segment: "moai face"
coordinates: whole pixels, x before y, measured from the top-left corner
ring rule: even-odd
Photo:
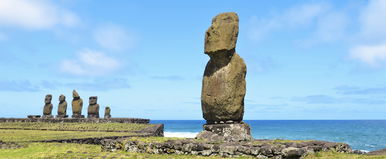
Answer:
[[[65,100],[65,96],[64,95],[60,95],[59,100],[60,102],[64,102]]]
[[[45,100],[45,104],[50,104],[52,99],[52,95],[51,94],[47,94],[49,95],[46,95]]]
[[[91,96],[89,99],[89,103],[90,105],[94,105],[97,104],[97,96]]]

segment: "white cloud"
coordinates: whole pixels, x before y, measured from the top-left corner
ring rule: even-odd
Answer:
[[[314,32],[310,34],[312,34],[309,38],[301,40],[300,41],[299,45],[306,47],[308,47],[316,44],[325,43],[332,43],[347,37],[347,30],[346,32],[349,22],[349,18],[346,13],[342,12],[329,11],[329,12],[322,15],[317,18],[315,23],[316,23]]]
[[[351,49],[350,52],[350,57],[357,60],[361,61],[363,63],[368,65],[372,67],[378,67],[382,65],[382,63],[386,62],[386,43],[378,45],[363,45],[357,46]]]
[[[60,65],[60,69],[64,72],[74,75],[88,75],[95,76],[104,75],[117,70],[121,65],[121,64],[117,59],[110,57],[105,54],[104,53],[88,49],[84,49],[80,51],[79,51],[75,60],[63,60]]]
[[[4,26],[19,27],[30,29],[47,29],[51,28],[55,26],[76,26],[79,22],[79,18],[73,13],[62,8],[58,7],[46,0],[0,0],[0,26]]]
[[[386,1],[382,0],[370,0],[366,6],[360,11],[360,15],[358,20],[359,24],[358,25],[360,29],[358,33],[356,38],[356,42],[350,50],[350,58],[357,60],[362,63],[373,68],[377,68],[381,67],[386,66],[386,20],[385,21],[386,13]]]
[[[386,13],[386,1],[384,0],[370,0],[367,6],[365,7],[360,15],[360,19],[362,35],[367,38],[375,40],[380,39],[378,38],[385,39],[386,37],[386,19],[385,21]]]
[[[117,25],[111,24],[107,24],[109,25],[104,25],[96,29],[94,33],[94,38],[98,44],[107,49],[109,49],[117,51],[121,51],[127,49],[132,48],[134,44],[134,39],[133,35],[129,35],[129,34],[124,28]]]
[[[296,28],[309,25],[318,17],[324,13],[329,10],[330,7],[324,3],[317,3],[313,4],[304,4],[293,7],[278,14],[269,18],[264,18],[260,19],[254,16],[251,20],[250,34],[250,38],[254,40],[260,40],[273,31],[291,28]]]

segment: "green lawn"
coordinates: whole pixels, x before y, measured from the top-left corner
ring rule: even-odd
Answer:
[[[90,131],[86,132],[78,131],[52,131],[32,130],[0,130],[0,140],[7,142],[21,142],[38,141],[47,140],[68,139],[74,139],[87,138],[98,137],[117,136],[126,136],[133,135],[136,133],[124,132],[94,132]]]
[[[0,149],[0,158],[20,158],[22,159],[29,158],[88,158],[98,159],[105,158],[114,158],[145,159],[179,159],[183,158],[196,159],[219,159],[222,158],[217,156],[213,157],[207,157],[187,155],[164,155],[150,154],[132,153],[120,151],[118,152],[101,152],[100,146],[96,145],[77,144],[59,143],[29,143],[25,148],[15,149]],[[240,159],[253,159],[250,157],[243,157]]]
[[[382,155],[378,155],[374,156],[366,155],[348,154],[335,152],[317,152],[319,153],[312,154],[305,157],[304,159],[386,159],[386,156]]]
[[[86,131],[137,131],[141,130],[153,125],[149,124],[143,124],[121,123],[59,123],[37,122],[3,122],[1,123],[0,124],[0,128],[11,129],[21,129],[42,130],[65,130]]]

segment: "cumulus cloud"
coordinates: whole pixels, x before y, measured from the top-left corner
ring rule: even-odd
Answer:
[[[371,68],[378,68],[386,65],[386,22],[384,19],[386,16],[386,1],[382,0],[372,0],[360,11],[360,15],[358,20],[359,22],[360,31],[359,31],[356,44],[351,47],[349,51],[349,57],[354,60],[356,60],[367,66]]]
[[[386,43],[378,45],[362,45],[356,46],[350,50],[350,57],[353,59],[359,60],[361,62],[369,66],[374,67],[379,67],[383,65],[386,61]]]
[[[271,32],[283,29],[310,25],[316,18],[320,16],[330,8],[328,4],[322,3],[317,3],[313,4],[304,4],[293,7],[278,14],[268,18],[260,18],[254,17],[251,19],[250,32],[250,38],[256,40],[261,40]]]
[[[84,49],[80,51],[77,54],[76,58],[72,60],[72,59],[63,60],[60,65],[60,69],[64,72],[74,75],[104,75],[114,71],[118,69],[121,65],[121,63],[116,59],[112,57],[108,56],[102,52],[97,51],[88,49]]]
[[[134,44],[134,40],[133,35],[130,35],[127,30],[124,29],[124,28],[114,24],[106,24],[108,25],[103,25],[97,28],[94,33],[94,38],[97,43],[104,48],[117,51],[121,51],[127,49],[132,48]]]
[[[79,22],[79,18],[75,14],[70,11],[66,10],[55,5],[46,0],[33,0],[35,1],[27,0],[0,0],[0,25],[5,26],[20,27],[30,29],[47,29],[51,28],[55,26],[65,26],[69,27],[77,25]]]
[[[377,38],[385,39],[386,37],[386,23],[385,19],[386,15],[386,1],[382,0],[370,0],[368,4],[363,10],[360,15],[359,22],[360,20],[362,33],[366,38],[375,39],[379,39]]]

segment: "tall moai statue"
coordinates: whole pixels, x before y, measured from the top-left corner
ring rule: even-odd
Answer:
[[[89,98],[88,114],[88,116],[86,117],[91,118],[99,118],[99,104],[97,104],[97,96],[92,96],[90,97]]]
[[[208,122],[204,126],[204,131],[199,134],[197,138],[205,139],[214,138],[225,141],[242,141],[252,139],[250,133],[250,128],[246,123],[242,122],[244,111],[244,99],[246,92],[246,83],[245,79],[246,73],[246,65],[241,57],[235,52],[237,39],[239,30],[239,19],[237,14],[233,12],[219,14],[212,19],[212,24],[206,32],[205,37],[205,47],[204,51],[210,58],[210,59],[206,66],[203,76],[201,98],[201,105],[203,114],[203,118]]]
[[[105,106],[105,111],[104,118],[109,119],[107,118],[111,118],[111,110],[109,106],[107,106],[106,108]]]
[[[60,95],[59,98],[58,112],[56,113],[58,113],[56,117],[59,118],[66,118],[68,117],[67,112],[67,103],[65,99],[65,96],[64,95]]]
[[[49,94],[45,96],[45,103],[43,111],[43,115],[42,118],[53,118],[52,113],[53,106],[51,102],[52,98],[52,96],[53,95]]]
[[[72,118],[84,118],[84,115],[82,115],[83,101],[80,97],[78,93],[77,94],[76,90],[73,90],[73,94],[72,107],[72,111],[73,113]]]

